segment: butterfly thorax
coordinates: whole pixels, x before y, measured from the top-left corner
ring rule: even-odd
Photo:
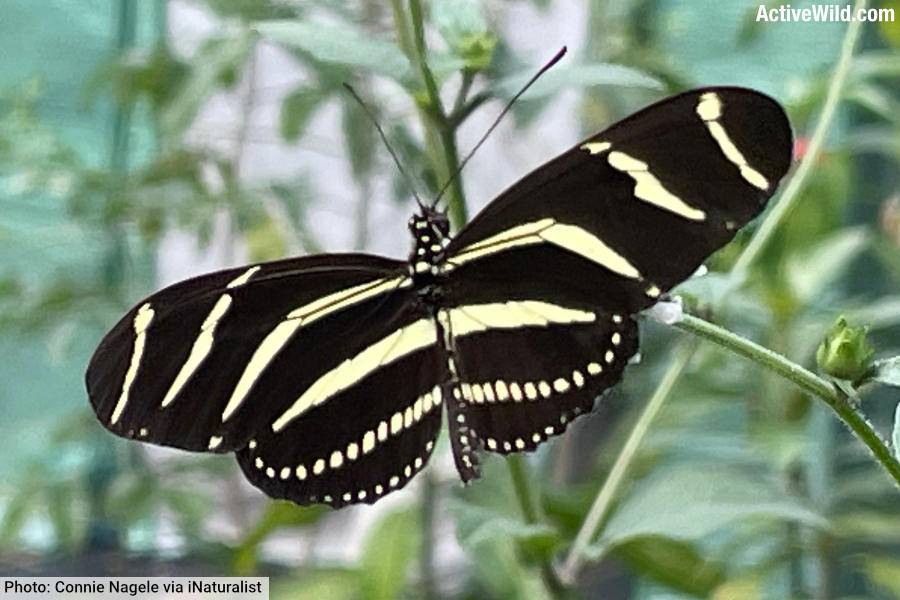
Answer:
[[[421,214],[414,215],[409,221],[409,229],[413,237],[413,245],[409,260],[409,271],[415,287],[423,290],[435,287],[443,278],[441,266],[445,258],[445,250],[450,241],[449,232],[449,221],[446,214],[424,207]]]

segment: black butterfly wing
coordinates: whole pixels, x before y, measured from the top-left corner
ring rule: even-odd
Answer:
[[[597,397],[620,380],[624,367],[638,349],[637,327],[632,318],[621,314],[569,309],[543,301],[508,301],[503,303],[461,306],[451,311],[450,319],[458,382],[452,390],[453,401],[464,415],[468,430],[457,434],[465,436],[464,442],[501,453],[532,450],[550,437],[561,434],[578,415],[590,412]]]
[[[634,313],[654,303],[658,296],[691,275],[708,256],[732,239],[736,231],[761,211],[790,166],[792,134],[782,107],[765,95],[741,88],[709,88],[691,91],[656,103],[585,141],[526,176],[479,213],[448,246],[450,278],[478,282],[486,295],[500,286],[516,297],[550,296],[565,303],[599,306],[609,311]]]
[[[429,319],[410,321],[399,313],[387,326],[401,334],[385,336],[389,341],[374,355],[369,349],[348,356],[349,361],[339,365],[355,383],[340,391],[327,401],[278,429],[264,428],[236,456],[248,480],[272,497],[289,499],[299,504],[325,503],[335,507],[357,502],[373,503],[379,498],[406,485],[427,464],[440,430],[443,401],[441,382],[447,378],[443,353],[434,340],[435,325]],[[366,376],[359,378],[361,369],[354,365],[366,351],[372,357],[371,366],[377,366]],[[388,362],[385,358],[404,345],[417,346],[427,339],[428,345]],[[324,374],[322,378],[332,386],[343,376]]]
[[[502,453],[533,448],[542,440],[561,431],[575,415],[589,411],[596,396],[616,383],[638,344],[636,323],[629,316],[655,302],[660,295],[692,274],[707,257],[730,240],[736,231],[761,211],[789,167],[792,142],[788,121],[778,103],[756,92],[737,88],[710,88],[688,92],[660,102],[620,122],[532,172],[487,206],[448,246],[446,297],[449,305],[506,306],[506,326],[489,328],[478,334],[452,337],[458,365],[457,409],[462,412],[478,440],[486,449]],[[549,318],[540,323],[522,307],[538,303]],[[520,400],[509,391],[516,382]]]
[[[295,400],[319,373],[382,335],[381,320],[403,311],[410,301],[404,263],[363,255],[328,255],[288,260],[216,272],[170,286],[135,305],[103,339],[88,366],[86,381],[91,403],[101,423],[117,435],[198,451],[227,451],[242,448],[255,433],[267,427]]]

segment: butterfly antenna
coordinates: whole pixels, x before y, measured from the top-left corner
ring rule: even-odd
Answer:
[[[491,125],[465,157],[440,190],[431,208],[434,209],[441,198],[451,184],[459,175],[465,166],[499,124],[515,103],[543,74],[557,63],[567,53],[567,47],[563,46],[539,71],[528,80],[525,84],[507,103]]]
[[[373,112],[350,84],[344,82],[343,85],[348,92],[360,105],[376,129],[389,153],[401,174],[409,185],[413,195],[419,207],[423,209],[425,205],[420,197],[416,192],[414,183],[412,179],[407,173],[398,157],[388,140],[386,135]]]

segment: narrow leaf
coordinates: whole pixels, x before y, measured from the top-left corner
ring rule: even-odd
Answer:
[[[164,135],[177,136],[188,127],[207,98],[221,84],[225,75],[236,70],[242,65],[254,43],[254,35],[244,32],[232,37],[213,39],[205,44],[192,59],[190,71],[183,84],[161,113],[160,124]]]
[[[360,68],[398,80],[403,78],[410,69],[409,61],[398,47],[391,43],[380,39],[371,33],[363,31],[348,24],[337,24],[312,21],[274,20],[258,22],[255,27],[262,36],[274,42],[305,52],[318,61]]]
[[[366,600],[390,600],[400,597],[405,584],[409,568],[421,545],[421,533],[417,511],[410,509],[393,512],[384,517],[371,531],[365,544],[359,566],[362,579],[362,597]]]
[[[787,279],[796,296],[803,302],[820,295],[829,288],[837,278],[844,275],[848,266],[871,245],[871,235],[864,228],[858,227],[841,230],[819,242],[810,249],[790,259],[786,267]],[[827,269],[810,268],[810,265],[829,265]]]
[[[725,581],[725,568],[723,564],[704,558],[694,546],[686,542],[657,536],[649,536],[634,539],[617,547],[614,553],[616,557],[628,563],[634,571],[677,590],[701,597],[708,597],[713,590]]]
[[[884,591],[890,596],[895,598],[900,592],[900,560],[893,557],[885,556],[867,556],[863,558],[864,571],[871,582]]]
[[[280,117],[280,129],[282,137],[287,141],[296,141],[303,133],[315,110],[320,106],[324,96],[316,89],[301,87],[293,91],[285,97],[282,103]]]
[[[374,164],[375,150],[380,143],[373,126],[365,114],[356,103],[350,100],[346,100],[343,104],[342,119],[341,123],[345,142],[354,178],[358,180],[369,174]]]
[[[816,527],[823,527],[826,523],[824,519],[799,501],[776,490],[775,486],[739,470],[715,466],[700,468],[675,467],[639,485],[611,517],[601,538],[597,544],[589,548],[589,557],[598,559],[611,549],[628,541],[643,536],[660,536],[678,540],[698,540],[727,526],[753,518],[765,518],[799,522]]]
[[[312,569],[294,569],[291,577],[275,577],[271,579],[270,590],[271,598],[287,598],[325,600],[359,600],[359,574],[355,569],[334,567],[321,567]]]
[[[513,540],[519,542],[541,544],[556,536],[554,529],[547,524],[528,524],[521,520],[485,507],[455,500],[451,501],[450,510],[454,516],[457,524],[459,541],[464,547],[473,548],[496,539]]]

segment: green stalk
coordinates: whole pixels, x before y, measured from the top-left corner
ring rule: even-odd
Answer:
[[[754,262],[771,239],[778,227],[796,204],[819,155],[843,92],[849,71],[855,46],[859,38],[862,22],[854,20],[849,25],[844,36],[838,61],[830,81],[822,111],[802,161],[777,202],[759,227],[748,245],[735,263],[732,273],[743,279],[750,265]],[[853,13],[866,8],[868,0],[858,0],[854,6]]]
[[[456,141],[456,129],[460,123],[451,123],[446,114],[435,79],[427,62],[427,47],[425,43],[423,14],[420,0],[409,0],[416,62],[421,74],[428,100],[426,113],[430,118],[431,124],[437,133],[443,153],[442,171],[439,178],[442,183],[452,176],[448,190],[448,210],[453,226],[459,230],[468,220],[466,202],[461,178],[456,174],[459,168],[459,159]],[[428,130],[429,123],[423,123]]]
[[[540,511],[532,492],[527,466],[523,457],[517,453],[506,456],[506,463],[509,471],[513,486],[524,520],[528,524],[537,524],[541,522]],[[540,566],[541,578],[549,594],[555,598],[563,598],[565,594],[564,587],[549,560],[543,560]]]
[[[421,504],[422,534],[421,555],[419,560],[421,579],[421,597],[425,600],[432,600],[439,597],[436,589],[434,565],[436,493],[439,488],[433,470],[427,470],[423,475]]]
[[[421,105],[416,101],[416,109],[424,131],[426,153],[439,181],[444,180],[449,176],[443,156],[443,150],[440,137],[432,125],[430,118]],[[392,13],[400,47],[410,62],[414,65],[418,63],[416,47],[411,33],[409,20],[403,8],[402,0],[391,0]]]
[[[582,564],[584,551],[590,543],[599,527],[608,514],[616,494],[619,489],[643,439],[649,430],[651,424],[673,389],[677,380],[693,355],[696,344],[692,343],[682,347],[669,367],[640,415],[593,503],[583,523],[576,536],[568,555],[559,571],[559,577],[564,584],[573,585]]]
[[[798,386],[811,395],[825,402],[845,425],[869,448],[877,462],[883,467],[898,486],[900,486],[900,463],[893,455],[889,447],[845,394],[832,384],[799,365],[773,351],[714,324],[691,315],[686,314],[676,327],[713,342],[722,347],[751,360]]]

